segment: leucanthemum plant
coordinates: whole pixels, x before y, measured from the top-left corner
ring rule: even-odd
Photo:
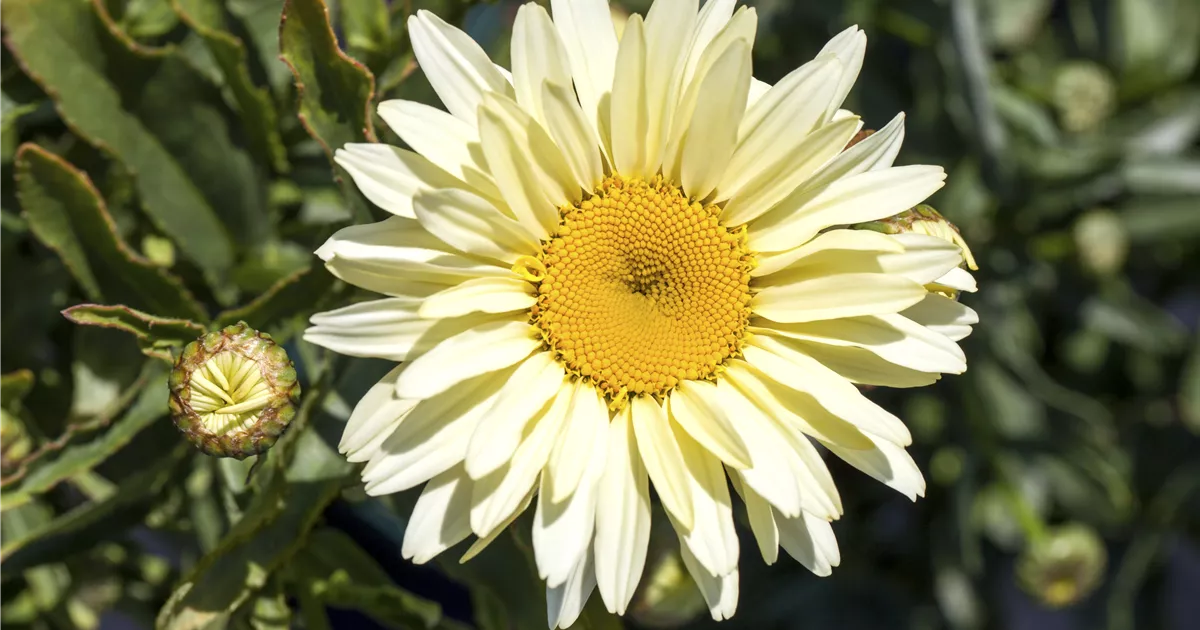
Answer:
[[[594,589],[613,613],[624,613],[643,572],[652,515],[651,486],[680,538],[682,558],[717,620],[733,615],[738,601],[738,545],[730,486],[742,499],[763,559],[774,563],[780,548],[815,573],[826,576],[841,558],[831,525],[843,509],[822,448],[913,499],[924,492],[923,476],[905,450],[911,436],[902,421],[864,396],[856,385],[916,387],[967,368],[957,341],[968,334],[976,315],[940,289],[973,290],[960,247],[952,240],[914,231],[890,234],[850,226],[888,218],[918,204],[943,185],[944,171],[936,166],[892,166],[903,140],[903,115],[847,149],[863,122],[841,106],[862,65],[866,37],[855,27],[836,35],[817,57],[772,86],[751,77],[756,13],[729,0],[658,0],[644,18],[632,15],[619,40],[603,0],[554,0],[553,17],[534,3],[521,7],[514,24],[511,72],[495,65],[470,37],[426,11],[408,21],[416,57],[447,111],[407,100],[383,102],[378,113],[412,150],[377,144],[350,144],[336,154],[364,194],[395,217],[337,232],[317,253],[338,278],[388,297],[317,315],[305,338],[338,352],[401,362],[356,405],[339,446],[361,469],[367,493],[378,496],[425,485],[404,534],[403,554],[420,564],[473,535],[469,559],[536,501],[532,537],[538,573],[547,581],[549,626],[571,626]]]

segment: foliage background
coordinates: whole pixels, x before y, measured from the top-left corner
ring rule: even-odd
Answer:
[[[543,628],[545,599],[532,568],[525,522],[468,565],[450,555],[424,568],[402,562],[398,550],[412,493],[368,502],[332,445],[351,406],[387,366],[333,356],[297,340],[308,314],[363,297],[329,277],[311,253],[337,227],[383,217],[330,165],[329,150],[349,141],[398,141],[372,112],[379,99],[435,100],[412,58],[403,25],[408,12],[424,7],[465,28],[505,65],[513,1],[371,0],[281,0],[6,0],[3,4],[0,370],[3,376],[2,622],[16,628],[350,627]],[[873,393],[908,420],[916,437],[914,454],[930,482],[927,498],[914,505],[845,466],[834,466],[847,514],[835,527],[843,552],[843,566],[822,580],[786,559],[768,569],[744,543],[740,613],[722,628],[1187,628],[1200,616],[1200,272],[1200,4],[1192,0],[761,0],[755,75],[772,82],[813,55],[830,35],[855,22],[869,34],[867,61],[849,104],[876,128],[901,109],[909,114],[903,162],[945,164],[950,183],[931,203],[961,228],[980,262],[980,293],[965,297],[983,323],[965,343],[971,370],[925,390]],[[293,427],[248,480],[248,462],[210,459],[184,442],[166,417],[165,356],[203,331],[240,318],[286,342],[304,383],[304,406]],[[581,624],[589,628],[711,626],[696,591],[679,572],[670,536],[656,530],[652,563],[629,619],[608,618],[595,596]],[[1065,523],[1082,524],[1103,537],[1105,552],[1066,566],[1067,584],[1099,583],[1056,611],[1041,604],[1046,588],[1019,586],[1015,567],[1028,542]],[[644,11],[649,0],[628,0],[623,8]]]

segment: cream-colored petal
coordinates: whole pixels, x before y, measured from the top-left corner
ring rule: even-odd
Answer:
[[[527,509],[537,491],[537,485],[531,483],[528,492],[517,502],[508,515],[501,520],[499,525],[495,526],[488,535],[477,538],[462,556],[459,561],[460,564],[468,562],[481,553]],[[478,494],[477,490],[473,489],[472,501],[474,502]]]
[[[398,395],[406,398],[425,399],[440,393],[469,378],[504,368],[522,361],[537,349],[541,343],[537,330],[524,321],[499,320],[486,323],[445,339],[411,362],[408,369],[402,373],[396,383]]]
[[[581,562],[575,567],[567,581],[560,586],[547,588],[547,616],[550,629],[572,627],[578,619],[585,604],[596,586],[596,578],[592,551],[590,547]]]
[[[490,475],[509,462],[529,431],[531,423],[542,415],[543,409],[561,397],[567,398],[565,404],[570,404],[571,388],[565,384],[565,371],[549,352],[539,352],[523,362],[502,389],[496,401],[471,437],[466,456],[466,469],[473,479],[479,480]]]
[[[764,329],[769,334],[834,346],[852,346],[866,349],[895,364],[922,372],[960,373],[966,370],[966,357],[956,343],[899,314],[885,314],[797,324],[774,324]]]
[[[683,529],[690,530],[693,525],[693,513],[690,478],[666,410],[651,397],[637,397],[632,400],[632,420],[637,440],[637,447],[652,483],[665,509],[679,522]]]
[[[486,93],[497,92],[509,96],[513,96],[513,89],[508,80],[499,72],[483,50],[470,36],[445,22],[429,11],[421,10],[408,19],[409,34],[414,53],[429,82],[449,111],[459,119],[473,124],[476,118],[476,110]]]
[[[415,151],[446,172],[489,199],[500,199],[500,193],[487,169],[475,120],[464,121],[442,110],[418,102],[402,100],[387,100],[378,105],[378,114],[396,134]]]
[[[350,356],[380,358],[396,361],[405,360],[421,338],[437,323],[423,319],[416,313],[422,301],[418,298],[399,297],[358,303],[332,311],[315,314],[311,320],[313,325],[304,332],[304,339],[310,343]]]
[[[977,284],[972,274],[965,269],[956,267],[934,281],[934,285],[954,290],[968,292],[975,292],[977,289]]]
[[[756,78],[752,78],[750,87],[748,92],[747,105],[747,109],[754,107],[761,98],[771,89],[772,85]]]
[[[560,148],[579,187],[584,190],[592,190],[604,177],[603,164],[598,142],[574,94],[570,88],[547,83],[543,87],[543,102],[546,119],[546,127],[555,144]]]
[[[606,107],[602,102],[606,101],[613,85],[618,43],[607,0],[550,0],[555,26],[565,47],[580,104],[596,136],[604,143],[609,136],[608,129],[609,118]]]
[[[421,317],[435,319],[457,317],[477,312],[495,314],[529,309],[536,301],[533,286],[523,279],[514,278],[481,278],[468,280],[458,285],[444,290],[427,298],[420,306],[419,313]]]
[[[726,464],[738,469],[744,469],[752,466],[751,454],[734,426],[734,420],[730,418],[717,399],[716,385],[705,381],[685,381],[679,384],[669,397],[669,413],[680,428]]]
[[[519,7],[513,26],[511,53],[513,72],[513,79],[517,102],[540,122],[545,124],[543,101],[543,84],[547,82],[554,85],[570,88],[572,80],[566,51],[554,28],[554,24],[544,8],[531,2]]]
[[[940,166],[917,166],[896,167],[866,172],[840,179],[824,188],[790,196],[750,225],[749,243],[757,251],[783,251],[805,243],[821,230],[829,227],[878,220],[894,215],[923,201],[944,185],[945,174]]]
[[[852,118],[830,123],[818,128],[794,144],[783,144],[773,148],[756,171],[729,201],[725,207],[722,216],[724,223],[731,226],[743,224],[761,216],[787,197],[819,168],[843,150],[848,141],[853,137],[858,119]],[[762,251],[774,251],[778,250],[751,243]]]
[[[403,557],[417,564],[424,564],[452,546],[463,540],[471,533],[469,525],[469,512],[472,483],[460,465],[438,475],[425,486],[412,511],[405,529],[401,552]]]
[[[388,212],[402,217],[415,218],[413,207],[413,197],[419,192],[441,188],[465,187],[463,183],[422,156],[406,150],[384,144],[351,143],[335,151],[335,161],[349,172],[359,190],[373,203]]]
[[[779,533],[774,518],[772,507],[762,496],[752,490],[747,489],[744,479],[739,471],[729,470],[730,478],[743,500],[747,513],[747,517],[760,552],[766,564],[770,565],[774,564],[778,557]]]
[[[472,531],[482,537],[492,534],[506,522],[525,497],[529,496],[561,430],[570,401],[570,384],[563,383],[558,394],[529,425],[526,433],[505,467],[496,470],[488,476],[477,479],[473,493],[470,519]],[[497,419],[494,415],[483,422],[480,426]],[[471,463],[468,458],[468,475]]]
[[[685,545],[681,545],[681,554],[684,564],[703,596],[710,610],[710,614],[715,621],[722,621],[730,618],[736,613],[739,591],[739,574],[736,569],[727,574],[720,576],[714,576],[708,573],[698,560]]]
[[[601,480],[596,517],[596,532],[594,546],[596,580],[607,610],[620,615],[624,614],[641,578],[648,548],[650,529],[650,503],[647,473],[637,450],[631,419],[630,406],[615,416],[609,426],[608,452],[604,474]]]
[[[504,215],[488,201],[469,192],[461,190],[444,189],[419,193],[413,200],[414,211],[422,226],[444,242],[465,253],[511,264],[521,256],[535,255],[539,249],[537,239],[518,222]]]
[[[681,451],[690,480],[694,519],[693,527],[685,529],[672,518],[672,523],[682,543],[693,553],[700,564],[713,576],[722,576],[736,570],[739,551],[736,531],[733,523],[731,502],[724,470],[720,461],[675,424],[672,428]]]
[[[645,162],[647,170],[651,173],[657,172],[670,134],[672,119],[681,88],[683,66],[690,51],[687,47],[690,43],[698,18],[698,0],[660,0],[651,5],[645,20],[646,56],[645,86],[648,117],[648,133],[645,139]]]
[[[809,394],[832,413],[844,419],[865,432],[870,432],[902,446],[911,444],[911,434],[901,420],[867,398],[852,384],[810,357],[796,350],[785,342],[766,336],[753,336],[744,352],[746,360],[776,382]]]
[[[737,421],[733,424],[752,454],[753,466],[740,471],[741,478],[755,493],[765,498],[785,515],[798,515],[801,509],[801,499],[798,483],[791,473],[797,464],[787,461],[796,456],[776,429],[774,423],[729,380],[718,381],[717,390],[718,400]]]
[[[416,402],[396,398],[394,394],[394,383],[404,366],[398,365],[387,373],[380,381],[371,387],[355,406],[348,419],[339,443],[339,452],[346,454],[354,453],[383,432],[389,433],[402,417]]]
[[[851,26],[841,32],[829,41],[817,55],[831,54],[836,55],[843,65],[836,91],[828,105],[825,116],[826,120],[832,119],[842,105],[855,82],[863,64],[866,46],[866,35],[856,26]]]
[[[685,192],[692,198],[705,199],[716,187],[725,173],[737,143],[737,127],[744,113],[751,72],[750,46],[741,40],[732,43],[722,56],[718,58],[700,84],[700,91],[704,96],[696,103],[681,145],[680,162],[680,181]]]
[[[701,59],[719,33],[725,30],[733,15],[736,0],[707,0],[700,11],[689,41],[684,50],[685,57],[680,78],[681,91],[686,90],[696,75],[701,63]],[[753,32],[757,26],[757,15],[751,16],[739,16],[739,20],[753,20],[753,24],[745,22],[737,24],[737,32],[751,38],[747,42],[753,45]]]
[[[939,237],[916,233],[903,233],[892,236],[904,246],[905,252],[897,254],[885,254],[878,257],[879,267],[889,273],[902,275],[922,284],[938,282],[962,263],[961,250],[958,246]]]
[[[786,207],[796,207],[794,200],[809,197],[824,189],[838,180],[865,172],[886,169],[891,167],[900,150],[905,135],[904,130],[905,114],[899,113],[881,129],[838,155],[822,168],[779,205]],[[838,120],[854,117],[848,111],[845,117],[833,119]]]
[[[573,494],[581,481],[592,455],[592,450],[596,444],[606,444],[609,419],[609,413],[603,396],[593,387],[579,380],[576,385],[563,433],[552,451],[546,470],[543,474],[547,487],[542,496],[556,503],[563,501]]]
[[[840,563],[840,555],[830,523],[806,513],[793,518],[780,518],[776,520],[779,531],[780,543],[788,554],[816,575],[824,577],[830,575],[833,567]]]
[[[616,171],[628,177],[642,177],[647,176],[646,147],[649,131],[649,114],[647,100],[645,69],[647,60],[645,34],[641,15],[634,14],[627,22],[621,38],[616,60],[616,70],[611,96],[610,122],[613,161]]]
[[[752,277],[767,276],[784,270],[804,258],[832,251],[884,253],[902,253],[904,249],[900,242],[888,235],[869,230],[835,229],[820,234],[806,243],[797,247],[779,252],[760,253],[756,260],[757,264],[751,271]]]
[[[514,102],[508,99],[488,95],[479,111],[479,123],[484,153],[489,167],[506,202],[522,225],[540,240],[545,240],[559,223],[558,206],[579,202],[581,191],[572,174],[561,151],[543,128]]]
[[[569,579],[573,570],[584,558],[589,549],[594,531],[598,484],[603,473],[607,455],[607,440],[601,440],[590,445],[592,450],[584,455],[587,468],[585,476],[576,489],[564,502],[552,502],[548,468],[542,472],[539,500],[534,519],[532,534],[534,554],[540,577],[546,581],[548,587],[557,587]]]
[[[854,384],[899,388],[924,387],[939,381],[942,375],[934,372],[924,372],[897,365],[868,350],[852,346],[836,346],[792,339],[790,343],[798,350],[806,354]]]
[[[469,379],[451,391],[420,401],[409,410],[378,448],[361,474],[369,494],[380,495],[403,491],[416,486],[462,462],[472,433],[495,399],[500,388],[512,374],[511,369]]]
[[[730,198],[757,174],[772,169],[774,164],[805,139],[824,115],[827,103],[832,97],[841,73],[841,63],[834,57],[826,54],[804,65],[786,76],[748,109],[739,127],[737,148],[721,181],[716,199],[721,200]]]
[[[977,313],[970,308],[954,300],[938,294],[930,293],[919,303],[901,312],[902,315],[956,342],[970,335],[973,326],[979,322]]]
[[[927,293],[922,285],[902,276],[883,273],[843,273],[800,280],[789,284],[764,288],[752,298],[751,306],[756,315],[781,323],[805,322],[884,313],[896,313],[921,301]]]
[[[926,485],[922,473],[905,449],[889,440],[867,433],[875,444],[874,449],[858,450],[845,449],[835,444],[823,444],[833,453],[856,468],[913,500],[924,495]]]

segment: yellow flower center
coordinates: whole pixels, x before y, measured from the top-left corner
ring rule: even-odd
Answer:
[[[727,230],[718,220],[720,208],[690,202],[679,188],[656,177],[650,181],[613,176],[603,181],[592,196],[575,207],[563,207],[561,224],[544,248],[539,260],[522,263],[531,274],[540,278],[539,299],[531,312],[547,343],[570,372],[587,379],[614,400],[626,394],[664,394],[681,381],[710,378],[724,361],[738,353],[750,313],[749,273],[753,263],[742,232]]]
[[[223,435],[236,431],[247,431],[253,428],[261,411],[271,402],[269,386],[256,362],[235,352],[227,351],[215,355],[193,372],[190,378],[190,405],[199,416],[206,430],[213,435]]]

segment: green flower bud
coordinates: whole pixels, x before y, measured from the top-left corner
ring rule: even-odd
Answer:
[[[1104,573],[1107,557],[1105,546],[1094,530],[1083,524],[1075,523],[1049,529],[1029,542],[1017,561],[1017,577],[1022,587],[1045,604],[1056,608],[1068,606],[1080,601],[1090,594],[1099,584]]]
[[[1088,271],[1101,276],[1110,275],[1119,270],[1124,263],[1129,249],[1129,239],[1121,219],[1112,211],[1101,209],[1094,209],[1082,215],[1076,222],[1073,229],[1074,237],[1081,262]]]
[[[1072,132],[1080,132],[1092,129],[1107,119],[1115,109],[1117,87],[1109,72],[1104,67],[1089,61],[1072,61],[1061,66],[1057,72],[1053,85],[1053,103],[1058,112],[1063,128]]]
[[[269,449],[286,429],[295,414],[300,392],[295,369],[285,350],[267,334],[256,331],[243,322],[209,333],[184,347],[170,376],[170,406],[175,424],[195,446],[208,455],[241,459],[262,453]]]
[[[677,544],[667,543],[651,555],[640,587],[632,603],[630,614],[638,624],[650,628],[670,628],[677,627],[693,619],[706,610],[704,598],[686,569]]]

